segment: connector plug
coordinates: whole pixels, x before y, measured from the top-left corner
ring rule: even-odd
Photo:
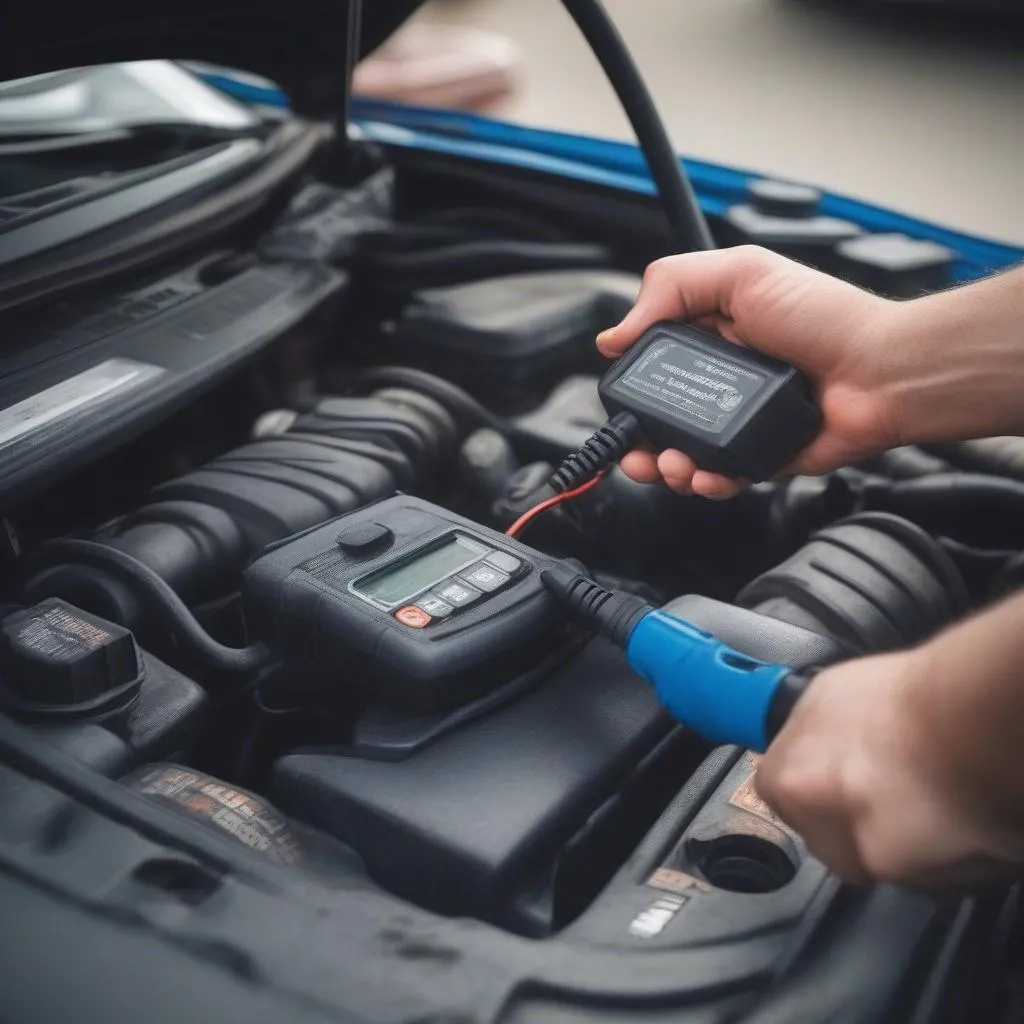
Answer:
[[[641,433],[640,423],[631,412],[621,412],[608,421],[585,442],[578,451],[567,458],[551,477],[550,486],[559,494],[576,488],[586,483],[598,473],[620,460],[635,444]]]
[[[625,650],[634,627],[654,608],[636,595],[611,592],[588,577],[584,566],[567,559],[542,572],[541,577],[545,585],[561,602],[573,621],[610,640]]]

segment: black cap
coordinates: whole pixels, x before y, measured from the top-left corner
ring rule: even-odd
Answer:
[[[748,185],[748,193],[751,203],[758,211],[767,216],[787,218],[809,218],[818,215],[821,193],[812,187],[770,179],[759,179]]]
[[[936,242],[915,238],[899,233],[882,233],[843,241],[837,248],[839,261],[844,277],[864,287],[894,298],[911,298],[947,287],[950,283],[952,266],[959,257],[957,252]]]
[[[8,617],[0,628],[0,700],[14,711],[55,719],[103,720],[128,709],[138,697],[144,672],[142,660],[131,631],[54,599]]]
[[[392,530],[383,524],[372,522],[367,523],[358,523],[344,527],[337,537],[337,544],[347,553],[355,557],[367,557],[372,554],[376,554],[392,546],[395,538]]]

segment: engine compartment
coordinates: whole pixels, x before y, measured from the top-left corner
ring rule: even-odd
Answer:
[[[113,804],[106,781],[164,815],[160,832],[126,845],[112,822],[95,822],[104,861],[133,881],[114,895],[144,917],[165,898],[206,910],[232,868],[202,869],[200,830],[323,888],[323,929],[347,928],[346,1005],[374,1019],[394,1019],[357,980],[375,954],[410,971],[406,996],[438,1009],[428,1020],[498,1020],[542,1019],[550,1007],[604,999],[632,1021],[647,1009],[701,1004],[715,1021],[760,998],[811,939],[813,922],[830,913],[857,935],[892,926],[890,956],[916,978],[922,949],[965,945],[955,911],[915,896],[863,896],[858,914],[795,834],[756,797],[753,755],[709,746],[669,720],[617,650],[559,623],[552,643],[479,680],[449,704],[426,709],[379,696],[358,661],[329,654],[323,633],[303,638],[304,659],[285,652],[244,666],[191,641],[184,613],[222,650],[245,651],[270,639],[243,586],[274,553],[403,494],[497,536],[532,502],[555,464],[602,423],[593,336],[625,314],[637,291],[642,254],[618,243],[614,219],[593,218],[589,232],[474,189],[457,201],[430,186],[435,170],[393,166],[376,155],[371,170],[351,187],[307,179],[222,248],[111,285],[108,291],[17,314],[1,364],[4,417],[35,396],[2,450],[5,573],[0,666],[5,751],[56,759],[49,778],[6,766],[2,783],[12,857],[22,836],[59,833],[71,796],[55,792],[77,771],[100,779],[87,814],[100,818]],[[828,477],[759,485],[726,506],[639,486],[615,472],[599,489],[537,520],[522,537],[524,557],[581,559],[603,581],[643,595],[750,655],[801,667],[913,644],[1019,579],[1022,489],[1004,466],[978,450],[898,453]],[[60,382],[116,359],[160,368],[110,390],[61,412]],[[228,959],[246,945],[243,913],[177,921],[176,928],[214,931]],[[845,233],[779,232],[777,209],[770,227],[833,270]],[[443,995],[443,966],[476,958],[487,994]],[[73,838],[35,867],[73,888]],[[96,667],[96,650],[131,631],[134,657]],[[141,848],[165,842],[178,824],[193,845],[186,858]],[[610,966],[618,952],[652,954],[651,974]],[[671,985],[660,980],[667,949],[690,958]],[[506,956],[518,981],[499,980]],[[885,988],[894,1005],[904,980]]]

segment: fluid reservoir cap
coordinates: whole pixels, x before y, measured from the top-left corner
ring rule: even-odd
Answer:
[[[818,214],[821,197],[821,193],[813,187],[769,179],[761,179],[751,183],[748,188],[750,202],[758,211],[767,216],[786,218],[811,218]]]
[[[945,267],[957,259],[958,255],[954,250],[929,240],[915,239],[903,234],[891,233],[869,235],[845,241],[839,245],[839,253],[851,260],[872,264],[889,271],[900,272],[938,266]]]
[[[837,246],[838,270],[846,278],[854,283],[892,298],[911,298],[948,287],[952,282],[952,268],[960,255],[954,250],[930,240],[916,239],[900,233],[872,234],[844,241]]]
[[[365,556],[385,550],[394,543],[394,536],[391,530],[387,527],[377,523],[362,523],[347,527],[340,532],[337,538],[338,545],[350,555]]]
[[[131,631],[80,610],[57,599],[50,599],[28,610],[7,617],[0,630],[0,699],[13,710],[52,718],[101,720],[128,709],[139,696],[144,671],[142,660]]]

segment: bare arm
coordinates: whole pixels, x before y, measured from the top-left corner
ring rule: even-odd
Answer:
[[[909,302],[894,304],[892,343],[906,350],[905,362],[890,391],[896,415],[911,442],[959,440],[988,436],[1024,434],[1024,266],[967,286]]]

